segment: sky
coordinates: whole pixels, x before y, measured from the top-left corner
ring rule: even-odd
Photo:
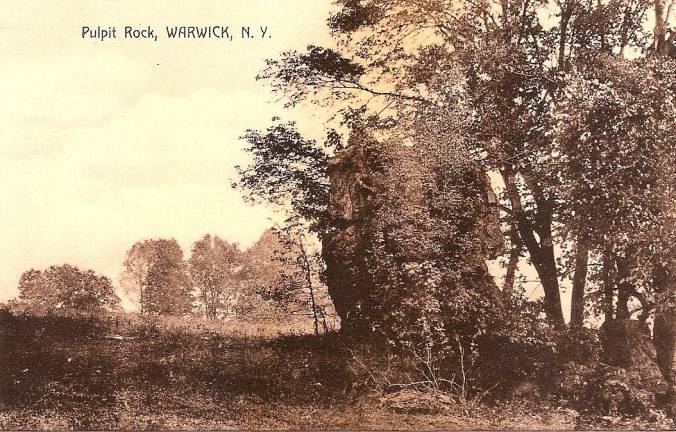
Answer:
[[[268,59],[283,51],[329,40],[326,22],[331,7],[329,0],[197,0],[190,2],[171,0],[134,1],[122,0],[61,1],[5,0],[0,18],[0,280],[0,302],[16,296],[19,276],[27,269],[67,263],[106,274],[117,283],[125,252],[136,241],[148,238],[176,238],[188,255],[192,242],[209,232],[247,247],[269,226],[270,209],[244,204],[239,193],[230,188],[237,164],[247,163],[240,137],[247,128],[265,128],[276,114],[299,121],[299,129],[311,131],[322,123],[311,111],[284,113],[265,83],[254,81]],[[163,27],[177,25],[227,25],[235,38],[231,43],[220,40],[168,40]],[[117,26],[117,38],[102,41],[82,36],[82,27]],[[121,33],[127,24],[136,28],[154,27],[159,40],[123,39]],[[239,39],[241,26],[267,26],[270,38]]]

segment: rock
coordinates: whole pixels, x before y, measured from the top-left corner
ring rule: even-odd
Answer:
[[[595,368],[592,366],[571,362],[566,363],[560,374],[554,393],[573,403],[575,405],[584,405],[584,401],[588,386],[591,379],[594,373]],[[583,400],[581,404],[578,403]]]
[[[621,409],[623,414],[628,413],[647,415],[656,405],[656,395],[660,392],[665,390],[665,381],[656,362],[657,358],[655,347],[651,340],[650,331],[646,324],[636,320],[626,319],[614,319],[605,321],[601,328],[602,360],[610,366],[601,372],[597,378],[597,391],[603,392],[597,396],[605,401],[605,409]]]
[[[558,387],[555,392],[558,396],[569,402],[571,406],[578,410],[611,416],[649,416],[655,407],[655,396],[654,389],[644,383],[638,371],[611,366],[599,363],[593,366],[581,365],[570,361],[564,368]]]
[[[452,408],[455,404],[453,399],[449,396],[441,392],[430,390],[423,390],[406,389],[385,395],[381,399],[381,405],[392,412],[407,414],[438,414],[446,412]]]
[[[567,363],[561,372],[557,391],[558,395],[568,401],[577,409],[612,416],[638,416],[649,418],[656,408],[656,395],[664,386],[664,381],[655,360],[655,349],[651,341],[648,327],[639,321],[626,319],[607,320],[602,326],[600,336],[602,344],[601,363],[583,365],[573,362]]]
[[[115,334],[107,334],[103,337],[106,339],[116,340],[118,341],[131,340],[136,339],[133,337],[123,336]]]
[[[640,415],[648,415],[655,405],[654,390],[644,384],[638,371],[614,367],[600,368],[590,386],[591,397],[605,413],[620,414],[625,416]]]
[[[656,347],[657,361],[661,371],[667,380],[673,384],[676,379],[676,357],[675,353],[676,323],[676,311],[670,310],[671,311],[657,312],[654,325],[654,343]]]
[[[332,229],[322,236],[322,252],[326,265],[326,283],[337,313],[341,319],[341,330],[350,333],[366,333],[381,324],[383,316],[400,313],[395,310],[405,303],[404,296],[412,297],[410,303],[417,301],[414,284],[434,283],[432,271],[428,277],[425,269],[434,268],[449,273],[462,269],[461,284],[479,292],[496,304],[495,311],[501,307],[500,292],[487,269],[485,257],[493,257],[502,246],[497,200],[485,173],[477,167],[467,166],[455,167],[459,185],[451,183],[450,176],[442,181],[449,183],[439,186],[440,179],[434,177],[426,167],[442,164],[437,153],[420,154],[420,150],[397,143],[381,143],[367,137],[352,136],[348,147],[340,151],[330,162],[327,170],[330,186],[328,213]],[[466,241],[461,235],[466,235],[477,244],[471,253],[460,254],[462,262],[451,262],[454,247]],[[457,239],[443,232],[450,232],[449,219],[454,224],[464,226]],[[440,293],[439,298],[445,301],[452,297],[449,293]],[[451,285],[443,275],[437,278],[444,281],[445,289]]]
[[[528,379],[523,379],[515,385],[511,392],[512,398],[515,399],[531,400],[535,401],[540,399],[540,388],[538,384],[532,380]]]
[[[645,386],[656,390],[659,385],[664,383],[663,379],[656,362],[656,351],[651,339],[650,330],[646,324],[636,320],[626,319],[610,319],[605,321],[601,328],[600,337],[602,346],[601,359],[607,365],[626,369],[637,373]]]
[[[365,309],[372,287],[368,273],[365,268],[363,237],[360,231],[367,214],[374,206],[375,196],[373,183],[376,176],[375,169],[371,163],[367,147],[354,145],[338,153],[330,162],[327,171],[331,186],[328,211],[334,229],[322,237],[322,252],[326,265],[325,275],[329,294],[333,302],[336,312],[341,319],[341,331],[350,333],[363,332],[368,326]]]

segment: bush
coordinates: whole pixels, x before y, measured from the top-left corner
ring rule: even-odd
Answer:
[[[555,390],[552,377],[559,375],[569,362],[573,361],[588,365],[597,363],[601,349],[597,330],[589,329],[562,329],[552,325],[543,319],[544,309],[542,301],[534,302],[516,299],[503,325],[477,339],[477,374],[479,378],[477,385],[484,388],[495,387],[499,395],[511,394],[515,388],[526,382],[535,383],[540,390],[548,394]]]

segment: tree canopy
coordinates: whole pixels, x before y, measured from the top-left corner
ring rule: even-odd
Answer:
[[[215,236],[207,235],[193,244],[191,256],[188,262],[188,270],[194,287],[197,291],[197,297],[203,308],[207,318],[214,319],[229,312],[236,297],[240,291],[241,252],[236,244],[231,244]]]
[[[161,314],[180,315],[190,312],[192,306],[191,287],[187,275],[181,247],[175,239],[154,239],[136,242],[127,252],[124,267],[123,279],[127,288],[136,298],[141,314]]]

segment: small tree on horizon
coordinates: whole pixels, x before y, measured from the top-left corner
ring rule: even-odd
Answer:
[[[205,317],[209,319],[215,319],[220,316],[228,314],[233,301],[238,293],[240,284],[239,277],[241,262],[241,252],[236,244],[231,244],[217,236],[206,235],[193,244],[191,257],[188,261],[188,269],[192,283],[197,292],[197,298],[204,309]]]
[[[67,312],[97,312],[118,309],[120,301],[114,290],[110,279],[105,276],[98,275],[92,270],[83,271],[74,266],[66,264],[49,267],[43,271],[31,269],[23,273],[19,281],[19,303],[25,305],[30,310],[40,313],[50,314],[58,311]]]
[[[190,290],[191,289],[181,248],[175,239],[153,239],[136,242],[128,251],[124,263],[124,269],[121,280],[127,291],[136,295],[141,315],[154,314],[183,315],[190,311],[192,300]]]

